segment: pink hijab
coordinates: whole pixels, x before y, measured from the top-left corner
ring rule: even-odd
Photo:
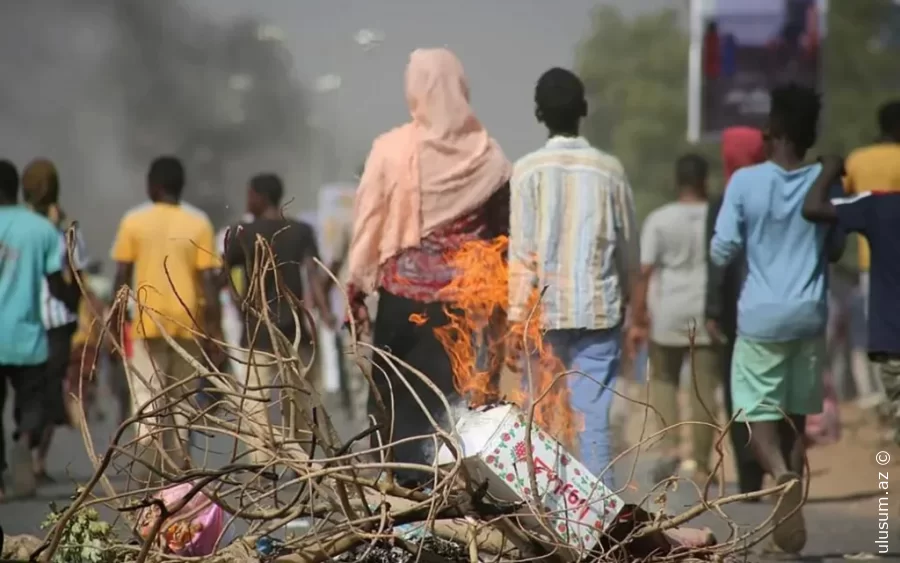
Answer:
[[[490,136],[474,114],[469,102],[469,91],[461,61],[448,49],[418,49],[411,54],[406,73],[406,96],[412,120],[376,138],[369,155],[355,201],[353,233],[348,256],[350,283],[368,292],[374,289],[378,267],[388,259],[405,249],[419,246],[423,238],[438,228],[480,207],[510,178],[511,166],[500,147]]]

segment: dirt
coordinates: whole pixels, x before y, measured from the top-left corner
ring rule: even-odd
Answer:
[[[872,411],[863,411],[851,402],[840,405],[842,429],[841,439],[837,443],[813,447],[808,450],[808,459],[811,475],[809,493],[809,502],[846,501],[845,507],[849,510],[857,509],[871,513],[871,499],[879,494],[879,474],[888,475],[892,470],[896,475],[894,479],[900,479],[900,447],[885,441]],[[640,440],[644,406],[632,404],[627,407],[623,432],[624,443],[633,444]],[[725,439],[725,477],[727,482],[734,482],[736,478],[731,447]],[[626,395],[643,401],[647,390],[641,386],[634,386],[626,390]],[[886,452],[891,460],[886,466],[880,466],[875,459],[878,452]],[[685,457],[689,445],[688,426],[682,441]],[[682,412],[687,412],[688,395],[681,396]],[[652,446],[645,455],[655,456]],[[896,507],[900,502],[899,498],[891,503]],[[720,420],[724,425],[725,417],[721,412]]]

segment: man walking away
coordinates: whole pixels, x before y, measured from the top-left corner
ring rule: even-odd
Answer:
[[[744,250],[749,271],[739,300],[738,337],[734,348],[732,394],[739,423],[750,423],[752,449],[763,466],[780,484],[788,487],[776,510],[773,540],[778,548],[789,553],[800,553],[806,542],[806,531],[801,508],[804,494],[800,483],[804,457],[804,416],[823,411],[822,367],[825,360],[825,329],[827,317],[827,260],[824,252],[828,228],[807,223],[800,214],[804,197],[821,170],[820,164],[804,165],[803,158],[816,139],[821,99],[812,89],[791,85],[772,91],[767,138],[768,162],[736,171],[730,180],[716,224],[710,252],[713,262],[722,267]]]
[[[132,365],[137,375],[129,374],[133,413],[165,388],[177,382],[186,382],[181,390],[172,390],[171,400],[198,391],[198,381],[192,378],[195,369],[171,347],[163,337],[163,330],[184,349],[199,358],[201,348],[193,333],[204,327],[220,327],[220,311],[217,290],[217,266],[213,228],[207,217],[180,203],[185,181],[183,164],[176,157],[162,156],[152,162],[146,179],[150,202],[128,212],[120,222],[112,251],[112,259],[118,264],[114,287],[131,286],[141,314],[132,322],[133,348]],[[156,421],[162,424],[177,424],[178,432],[165,431],[162,435],[166,451],[179,469],[189,465],[187,419],[181,415],[175,415],[173,420]],[[142,446],[150,446],[150,428],[140,423],[136,434]],[[147,459],[148,463],[162,467],[159,461]],[[201,310],[206,319],[199,319]]]
[[[878,123],[880,134],[879,142],[853,151],[848,157],[845,164],[846,174],[844,181],[847,192],[851,194],[861,194],[878,191],[883,192],[900,192],[900,99],[885,104],[878,110]],[[864,372],[854,378],[857,388],[858,400],[861,406],[870,407],[884,401],[884,392],[877,377],[873,380]],[[865,236],[859,236],[859,247],[860,284],[864,296],[866,312],[869,313],[870,265],[870,247]],[[879,365],[873,365],[873,372],[878,373]]]
[[[51,296],[61,300],[70,310],[76,306],[79,293],[66,283],[61,272],[63,249],[58,230],[45,218],[17,204],[19,177],[15,168],[9,161],[0,161],[0,334],[4,335],[0,340],[0,405],[4,405],[8,381],[15,393],[14,419],[16,424],[11,458],[14,489],[17,495],[26,496],[34,494],[36,486],[30,450],[37,446],[47,421],[45,401],[49,386],[46,379],[46,365],[48,357],[47,335],[41,319],[41,296],[42,282],[46,278]],[[6,469],[5,432],[2,428],[2,411],[0,413],[0,477]],[[5,494],[4,484],[0,478],[0,498]]]
[[[734,345],[737,335],[738,298],[746,276],[745,260],[742,252],[723,269],[712,263],[707,252],[708,272],[705,312],[707,329],[711,337],[721,344],[720,361],[724,395],[724,403],[727,419],[731,420],[734,414],[731,392],[732,378],[731,370]],[[721,148],[726,185],[733,174],[741,168],[758,164],[766,160],[763,137],[761,130],[747,127],[731,127],[723,130]],[[762,487],[765,471],[753,455],[747,426],[742,424],[731,424],[730,434],[737,472],[739,491],[743,493],[759,491]],[[722,202],[722,197],[717,197],[710,202],[706,225],[706,235],[707,245],[712,239],[716,221]]]
[[[634,298],[633,322],[630,331],[631,349],[635,349],[646,340],[649,329],[650,385],[650,401],[661,417],[663,428],[679,423],[679,383],[685,358],[691,363],[692,380],[689,389],[693,441],[694,481],[703,486],[709,476],[717,408],[715,394],[719,381],[719,347],[712,341],[703,321],[707,276],[705,226],[708,211],[707,190],[708,163],[701,155],[689,154],[680,158],[675,166],[678,200],[653,211],[644,223],[641,241],[641,272]],[[670,477],[680,466],[679,443],[680,426],[664,434],[662,455],[653,477],[657,482]],[[655,281],[653,294],[648,297],[651,275]]]
[[[580,120],[588,114],[584,86],[575,73],[555,67],[541,75],[535,90],[536,118],[548,128],[549,138],[545,146],[520,159],[515,165],[511,186],[509,322],[526,322],[530,312],[528,302],[535,289],[549,286],[542,299],[542,320],[546,340],[567,366],[588,375],[569,377],[572,409],[583,416],[584,428],[579,438],[580,460],[611,487],[614,482],[611,464],[610,407],[621,355],[621,331],[631,283],[636,279],[639,251],[632,193],[620,160],[591,146],[579,133]]]
[[[68,424],[64,383],[71,357],[72,338],[77,327],[77,309],[71,310],[60,300],[53,298],[45,281],[43,290],[41,315],[48,336],[47,389],[45,408],[49,419],[34,455],[34,471],[39,481],[52,482],[46,470],[47,458],[56,426]],[[35,211],[48,219],[58,229],[62,245],[62,273],[67,283],[77,285],[76,280],[86,266],[84,243],[80,230],[66,216],[59,206],[59,177],[56,167],[49,160],[37,159],[26,166],[22,176],[22,185],[25,203]],[[65,232],[71,227],[74,234],[71,261]]]
[[[809,221],[836,225],[840,228],[865,236],[871,249],[871,303],[868,320],[868,352],[871,360],[877,364],[887,396],[887,409],[895,442],[900,445],[900,301],[897,297],[897,289],[900,285],[900,240],[897,236],[897,226],[900,219],[900,192],[870,192],[850,197],[829,199],[829,187],[839,180],[844,168],[840,157],[824,158],[822,173],[807,195],[802,214]]]
[[[323,322],[334,329],[336,323],[324,292],[323,277],[314,261],[318,256],[318,246],[312,227],[305,223],[285,218],[280,207],[284,191],[281,179],[276,174],[261,174],[251,179],[248,191],[247,208],[254,220],[238,227],[226,246],[225,261],[226,268],[243,267],[245,274],[246,295],[263,295],[269,306],[269,318],[289,342],[295,341],[298,331],[294,315],[294,299],[304,301],[303,273],[309,281],[312,300]],[[249,415],[265,427],[268,419],[268,389],[273,385],[299,386],[296,381],[276,381],[280,375],[276,357],[287,359],[295,356],[295,352],[278,339],[272,341],[267,324],[252,311],[260,304],[255,300],[246,306],[246,324],[241,346],[252,350],[246,361],[251,367],[246,385],[262,390],[256,391],[258,402],[247,406],[255,411]],[[298,309],[300,343],[299,358],[303,366],[310,366],[306,378],[317,389],[321,389],[320,351],[315,348],[315,329],[308,315]],[[299,393],[289,392],[290,398],[282,396],[282,409],[286,420],[293,420],[292,428],[302,427],[298,408],[302,408]],[[268,251],[257,248],[257,239],[266,241],[275,263],[270,265]],[[254,463],[267,463],[254,451]],[[293,295],[285,295],[285,290]]]

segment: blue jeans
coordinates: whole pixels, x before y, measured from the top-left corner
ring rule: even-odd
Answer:
[[[571,374],[568,381],[572,408],[583,416],[584,429],[579,437],[580,459],[589,470],[611,488],[615,488],[614,472],[612,468],[607,469],[612,460],[612,440],[610,424],[610,410],[614,396],[614,389],[618,373],[621,353],[621,331],[619,327],[607,330],[550,330],[544,337],[544,341],[552,346],[555,355],[571,370],[576,370],[586,375]]]

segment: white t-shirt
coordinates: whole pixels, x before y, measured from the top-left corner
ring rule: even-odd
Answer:
[[[650,340],[658,344],[669,346],[689,346],[689,330],[692,325],[696,326],[695,345],[709,345],[711,341],[705,327],[705,298],[707,282],[707,255],[706,222],[709,205],[705,202],[673,202],[659,208],[648,216],[643,226],[641,241],[641,265],[653,265],[654,272],[648,292],[648,306],[651,319]]]

